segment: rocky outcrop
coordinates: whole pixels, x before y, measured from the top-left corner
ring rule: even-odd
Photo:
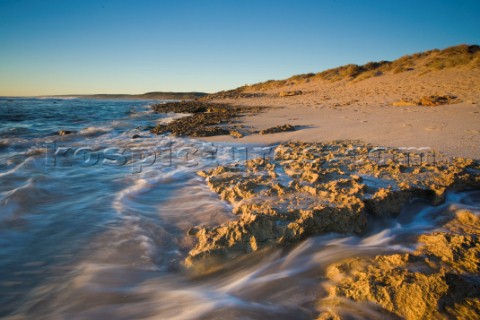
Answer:
[[[72,131],[64,130],[60,130],[56,133],[61,136],[72,134]]]
[[[298,90],[294,91],[282,91],[279,93],[279,97],[287,97],[291,96],[302,95],[303,93],[302,91]]]
[[[238,139],[239,138],[241,138],[245,135],[242,132],[236,129],[231,129],[229,133],[230,135],[231,136]]]
[[[328,289],[330,297],[327,301],[330,306],[328,316],[335,316],[332,310],[344,303],[343,298],[359,301],[373,302],[381,308],[386,315],[391,313],[406,319],[439,319],[448,318],[479,319],[480,312],[480,218],[470,211],[460,210],[442,227],[448,231],[430,233],[420,236],[418,249],[412,253],[380,255],[372,259],[355,258],[330,266],[327,271],[327,276],[332,282]]]
[[[424,106],[436,106],[440,105],[451,104],[457,102],[457,97],[452,95],[445,95],[443,96],[434,95],[430,96],[426,96],[419,99],[419,105]]]
[[[206,103],[197,101],[190,101],[186,102],[176,102],[163,104],[159,104],[152,106],[153,110],[158,113],[189,113],[190,115],[177,119],[165,124],[158,124],[155,128],[151,129],[151,133],[160,134],[169,133],[178,136],[202,137],[220,135],[231,135],[237,137],[239,132],[228,126],[235,122],[236,118],[247,114],[258,113],[262,109],[259,107],[240,107],[223,104]]]
[[[402,99],[399,101],[393,103],[393,106],[436,106],[450,104],[454,103],[458,103],[459,101],[456,96],[450,95],[439,96],[437,95],[432,95],[430,96],[425,96],[417,100],[407,99]]]
[[[263,93],[253,93],[243,92],[245,91],[243,90],[249,86],[245,86],[236,89],[225,91],[223,91],[207,95],[207,96],[200,98],[200,100],[205,101],[213,100],[232,99],[238,99],[259,98],[268,96],[267,94]]]
[[[212,190],[219,194],[220,198],[230,203],[238,219],[221,225],[192,229],[190,234],[197,236],[198,243],[191,251],[186,261],[188,265],[206,257],[226,257],[254,251],[273,245],[286,245],[295,243],[310,236],[327,232],[360,233],[365,230],[368,215],[380,218],[398,215],[405,204],[413,198],[423,198],[436,205],[443,201],[446,190],[480,187],[479,164],[471,160],[461,159],[443,160],[437,155],[406,153],[395,149],[381,149],[368,145],[338,142],[329,144],[293,143],[277,146],[274,159],[257,159],[200,172]]]
[[[277,133],[282,132],[294,131],[296,130],[295,127],[289,124],[284,124],[286,125],[281,125],[269,128],[262,130],[259,132],[261,135]]]

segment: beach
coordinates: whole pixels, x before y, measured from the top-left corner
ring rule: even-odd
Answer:
[[[452,156],[480,159],[480,73],[478,69],[470,70],[454,70],[448,69],[422,75],[418,72],[412,71],[399,74],[390,74],[371,78],[357,82],[347,81],[310,83],[286,86],[264,92],[262,96],[250,98],[213,98],[212,102],[249,106],[267,106],[271,108],[255,116],[242,118],[243,125],[254,131],[285,124],[289,124],[299,127],[297,131],[273,135],[249,135],[239,140],[246,143],[275,143],[291,140],[315,142],[324,142],[338,140],[358,140],[383,146],[413,148],[428,147]],[[456,103],[437,107],[415,106],[393,106],[393,103],[403,98],[415,99],[436,94],[451,94],[460,98]],[[304,94],[288,97],[279,97],[279,93],[285,90],[301,90]],[[238,141],[233,137],[214,137],[207,141]]]
[[[48,1],[6,0],[0,4],[0,320],[81,320],[85,319],[140,320],[357,320],[480,319],[480,0],[452,1],[321,1],[307,0],[285,1],[148,1]]]
[[[335,81],[320,79],[315,75],[299,75],[286,80],[269,81],[213,94],[190,102],[155,106],[157,112],[196,106],[193,115],[171,125],[158,125],[152,132],[171,132],[180,136],[192,134],[202,141],[221,144],[230,143],[233,152],[241,153],[242,145],[264,146],[263,156],[199,171],[212,191],[230,206],[235,218],[219,224],[204,223],[187,231],[197,239],[185,262],[186,267],[200,276],[220,273],[225,259],[257,259],[273,248],[302,248],[311,254],[310,239],[327,237],[317,258],[326,264],[319,263],[322,293],[317,298],[318,319],[348,319],[355,311],[363,318],[393,318],[397,316],[408,319],[450,317],[476,318],[479,311],[477,286],[474,281],[478,276],[478,204],[480,141],[480,74],[476,67],[464,66],[425,71],[421,62],[416,69],[402,72],[378,73],[362,78],[361,72]],[[351,234],[361,242],[339,238],[333,234]],[[459,205],[450,202],[464,196]],[[327,249],[332,247],[339,252],[336,256]]]
[[[245,113],[227,105],[219,106],[203,102],[198,106],[196,123],[187,120],[196,114],[161,112],[162,106],[172,111],[185,105],[132,100],[32,99],[9,99],[1,101],[2,111],[10,117],[1,134],[2,181],[1,260],[3,273],[1,314],[7,318],[86,317],[201,319],[232,317],[307,319],[358,314],[371,319],[450,315],[460,310],[465,314],[476,314],[477,288],[467,278],[476,276],[475,257],[478,247],[478,162],[466,159],[457,159],[427,150],[406,150],[356,141],[313,143],[243,143],[246,138],[228,138],[223,132],[243,131],[241,121],[265,116],[276,109],[255,108]],[[359,272],[368,277],[362,287],[377,290],[374,270],[361,269],[364,262],[375,266],[386,259],[390,270],[405,270],[416,265],[429,275],[427,280],[410,280],[425,273],[400,275],[393,271],[385,275],[389,282],[404,276],[403,286],[385,296],[359,295],[351,276]],[[433,292],[434,296],[420,294],[411,296],[427,306],[413,313],[408,299],[392,307],[389,303],[410,286],[417,286],[421,292],[429,292],[429,281],[436,281],[443,289]],[[161,128],[179,128],[179,134],[192,129],[189,123],[195,124],[199,138],[162,133]],[[470,290],[444,294],[466,282]],[[212,126],[212,121],[224,130],[202,130],[203,125]],[[64,110],[54,119],[47,110]],[[258,136],[265,137],[285,136],[282,132]],[[436,302],[446,310],[436,313]],[[366,305],[363,301],[375,301],[378,306]],[[444,271],[460,276],[446,278]],[[224,136],[200,137],[218,133]]]
[[[480,244],[480,152],[480,72],[469,64],[425,72],[422,68],[395,73],[390,64],[382,63],[367,67],[341,67],[337,70],[251,85],[181,101],[124,98],[66,97],[0,98],[0,112],[4,120],[0,128],[0,240],[1,248],[0,315],[6,319],[53,318],[179,319],[270,318],[293,319],[362,319],[475,318],[480,314],[478,277]],[[332,75],[341,79],[323,79]]]

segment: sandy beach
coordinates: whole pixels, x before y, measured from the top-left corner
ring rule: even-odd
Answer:
[[[262,92],[262,96],[247,98],[214,98],[214,102],[245,106],[266,106],[271,108],[259,114],[241,118],[241,122],[252,131],[261,130],[278,125],[289,124],[296,126],[296,131],[267,135],[251,134],[239,139],[227,136],[206,137],[206,141],[233,141],[249,143],[276,143],[294,140],[313,142],[326,142],[334,140],[360,140],[367,143],[392,147],[428,147],[451,156],[480,159],[480,69],[453,68],[421,74],[421,71],[413,71],[396,74],[388,74],[359,81],[342,80],[337,82],[319,81],[313,83],[293,84]],[[447,94],[458,97],[457,103],[433,107],[419,106],[393,106],[394,102],[407,98],[416,99],[425,96]],[[302,90],[302,95],[280,98],[279,93],[286,90]]]
[[[480,1],[311,1],[20,1],[0,1],[0,320],[42,319],[317,320],[480,319]]]

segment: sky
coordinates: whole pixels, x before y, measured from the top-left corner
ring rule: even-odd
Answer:
[[[215,92],[271,79],[282,79],[296,74],[316,72],[350,63],[363,64],[370,61],[393,60],[407,54],[465,43],[480,44],[480,1],[408,0],[361,0],[357,1],[319,0],[272,1],[268,0],[186,0],[164,1],[127,0],[0,0],[0,96],[15,96],[104,93],[141,93],[153,91],[194,91]]]

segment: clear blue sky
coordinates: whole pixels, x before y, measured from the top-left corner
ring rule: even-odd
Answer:
[[[480,44],[480,1],[445,0],[411,1],[364,0],[360,1],[318,0],[272,1],[250,0],[184,0],[166,1],[118,0],[0,0],[0,95],[38,95],[80,93],[141,93],[149,91],[203,91],[212,92],[270,79],[278,79],[301,73],[314,72],[349,63],[363,64],[369,61],[392,60],[405,54],[436,48],[442,48],[462,43]]]

